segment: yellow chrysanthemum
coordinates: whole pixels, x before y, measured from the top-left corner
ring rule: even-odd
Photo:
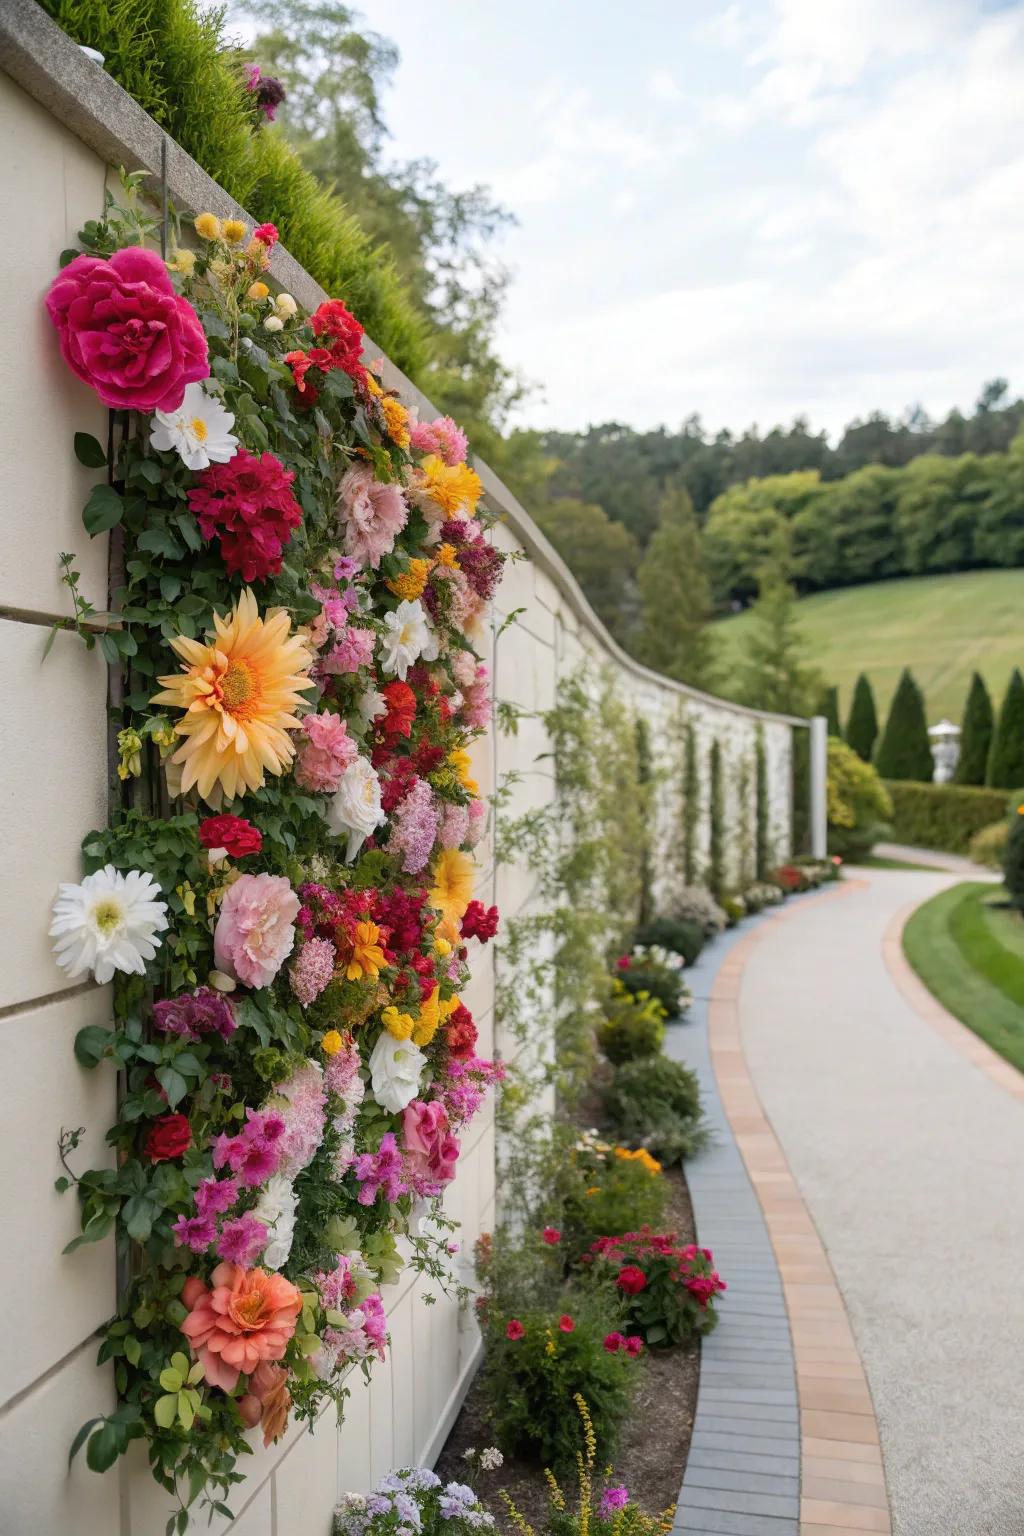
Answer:
[[[387,587],[402,600],[413,601],[421,596],[426,586],[432,563],[428,559],[412,558],[407,570],[399,575],[386,581]]]
[[[381,968],[387,964],[383,949],[379,943],[380,929],[374,922],[365,921],[357,924],[351,953],[347,961],[346,976],[348,980],[358,980],[365,977],[377,980]]]
[[[364,375],[367,388],[371,394],[378,398],[382,397],[384,392],[380,382],[368,368]]]
[[[410,445],[409,417],[408,412],[398,399],[389,395],[381,397],[381,407],[388,434],[399,447],[406,448]]]
[[[477,797],[479,793],[479,786],[476,780],[472,777],[470,755],[465,749],[459,748],[451,751],[448,756],[448,761],[455,770],[460,783],[470,795]]]
[[[453,568],[457,567],[457,558],[458,552],[455,546],[448,543],[442,543],[437,551],[436,558],[437,564],[444,567]]]
[[[415,1027],[415,1022],[411,1014],[399,1011],[394,1005],[390,1005],[382,1011],[381,1018],[387,1032],[394,1038],[400,1041],[409,1039],[412,1035]]]
[[[442,921],[438,926],[438,933],[454,945],[460,942],[460,923],[472,897],[476,865],[471,857],[457,849],[444,849],[438,855],[432,870],[432,883],[428,898],[430,905],[442,913]]]
[[[444,937],[438,935],[435,938],[433,947],[436,953],[443,957],[450,955],[453,947]]]
[[[193,276],[197,256],[193,251],[185,249],[177,249],[168,264],[170,268],[187,277]]]
[[[276,608],[261,619],[253,591],[245,589],[229,617],[214,614],[215,632],[205,643],[182,636],[170,643],[183,662],[182,673],[158,678],[164,690],[151,701],[184,710],[184,717],[175,727],[176,735],[186,739],[171,761],[182,766],[182,794],[197,786],[200,797],[209,802],[218,789],[227,800],[263,786],[267,771],[277,777],[286,771],[296,753],[289,734],[302,725],[295,712],[304,691],[315,686],[308,675],[313,657],[304,638],[292,634],[288,612]]]
[[[437,455],[429,455],[422,462],[419,469],[419,489],[440,509],[450,516],[462,511],[468,516],[473,516],[483,489],[479,475],[463,462],[450,467]]]
[[[320,1042],[320,1047],[325,1055],[332,1056],[336,1054],[342,1049],[344,1042],[342,1035],[337,1029],[331,1029],[325,1033]]]
[[[223,222],[223,237],[229,244],[240,244],[246,235],[246,225],[241,220],[229,219]]]
[[[211,241],[222,239],[223,229],[220,219],[211,212],[202,212],[194,219],[194,227],[201,238]]]
[[[431,1042],[441,1022],[442,1012],[438,988],[436,984],[429,996],[421,1002],[415,1022],[412,1038],[414,1044],[422,1048]]]

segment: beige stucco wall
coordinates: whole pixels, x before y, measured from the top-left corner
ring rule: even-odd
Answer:
[[[113,1116],[114,1075],[79,1069],[71,1052],[74,1033],[108,1013],[105,988],[70,983],[53,961],[45,933],[58,880],[78,878],[80,838],[105,819],[107,806],[106,673],[98,652],[61,633],[44,665],[42,657],[50,624],[70,611],[57,566],[61,550],[74,551],[84,594],[100,610],[106,606],[106,539],[88,540],[79,515],[94,475],[77,465],[71,447],[75,430],[105,438],[106,412],[62,364],[41,303],[61,251],[102,207],[107,155],[114,138],[110,83],[97,69],[74,112],[62,105],[85,63],[46,22],[47,60],[9,51],[2,29],[31,15],[22,0],[13,0],[0,29],[7,67],[48,103],[44,106],[0,71],[0,202],[17,219],[17,236],[5,243],[5,345],[0,354],[0,492],[4,533],[0,571],[0,676],[3,688],[4,749],[0,756],[0,841],[5,867],[0,918],[0,1198],[5,1368],[0,1386],[0,1528],[11,1536],[163,1536],[168,1499],[151,1481],[141,1454],[102,1477],[67,1462],[67,1448],[82,1422],[113,1404],[109,1370],[96,1368],[93,1331],[115,1306],[114,1255],[109,1241],[64,1258],[60,1251],[78,1229],[75,1200],[54,1193],[59,1128],[87,1127],[78,1165],[103,1158],[103,1135]],[[238,1536],[325,1536],[338,1493],[365,1490],[390,1467],[433,1459],[461,1400],[479,1345],[473,1317],[445,1298],[428,1308],[410,1275],[385,1295],[393,1346],[368,1387],[354,1374],[344,1428],[322,1421],[314,1433],[295,1429],[269,1452],[256,1445],[245,1484],[232,1500]],[[540,713],[553,704],[559,683],[587,658],[618,670],[625,695],[649,720],[656,757],[668,770],[657,815],[666,846],[679,828],[671,724],[683,700],[700,736],[702,773],[713,734],[729,758],[751,753],[758,721],[748,713],[694,696],[630,664],[604,635],[567,571],[505,489],[481,465],[491,502],[507,514],[495,538],[530,557],[511,566],[497,605],[497,622],[515,607],[526,611],[490,657],[498,694],[529,712],[516,735],[486,740],[476,756],[480,782],[493,787],[511,769],[522,775],[511,810],[549,803],[554,791]],[[448,1201],[467,1250],[494,1218],[494,1111],[487,1110],[472,1127]],[[780,855],[788,841],[790,725],[763,720],[769,756],[773,826]],[[480,890],[511,919],[536,899],[528,872],[513,866],[494,870],[490,844],[482,845]],[[493,1032],[493,946],[487,948],[467,996],[487,1051]],[[117,132],[138,134],[139,152],[127,164],[150,163],[154,126],[119,96]],[[303,303],[316,303],[315,285],[281,251],[277,265]],[[225,195],[207,187],[202,202],[226,211]],[[174,149],[174,164],[202,184],[201,174]]]

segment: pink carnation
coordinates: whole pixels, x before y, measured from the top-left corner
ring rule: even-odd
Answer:
[[[134,246],[115,252],[108,260],[86,255],[76,256],[53,281],[46,299],[48,313],[59,334],[62,355],[75,374],[92,387],[106,406],[143,412],[176,410],[183,401],[186,385],[209,377],[207,340],[195,310],[176,293],[164,263],[156,253]]]
[[[411,874],[420,872],[428,863],[437,837],[439,818],[430,786],[425,779],[416,779],[413,788],[404,798],[394,814],[388,847],[392,854],[402,859],[402,871]]]
[[[358,748],[348,735],[346,722],[329,710],[305,716],[303,720],[304,745],[299,750],[294,772],[296,782],[303,788],[314,792],[333,793],[339,788],[344,771],[358,754]]]
[[[242,874],[228,889],[223,898],[214,936],[215,962],[218,968],[246,985],[259,988],[269,985],[292,950],[295,936],[294,922],[299,910],[299,900],[285,876]]]
[[[331,650],[321,660],[319,668],[324,674],[335,675],[351,674],[371,665],[375,643],[375,633],[366,627],[349,627],[338,637]]]
[[[217,1245],[217,1253],[223,1260],[237,1264],[244,1269],[251,1268],[256,1259],[267,1245],[269,1238],[267,1227],[251,1213],[246,1213],[241,1216],[225,1222],[222,1226]]]
[[[483,663],[476,667],[473,681],[463,688],[462,715],[468,727],[483,730],[487,728],[490,722],[491,710],[491,700],[488,669]]]
[[[432,423],[416,423],[410,426],[410,442],[413,449],[418,452],[438,455],[449,467],[464,461],[468,448],[468,440],[463,430],[448,416],[436,418]]]
[[[328,939],[315,937],[305,943],[290,969],[289,978],[292,991],[304,1007],[308,1007],[323,992],[333,979],[337,957],[335,947]]]
[[[416,1180],[423,1194],[438,1193],[441,1186],[454,1178],[461,1144],[450,1130],[448,1118],[442,1105],[436,1101],[426,1103],[416,1099],[403,1110],[403,1138],[407,1170]]]
[[[322,1139],[326,1122],[326,1094],[322,1069],[316,1062],[308,1061],[286,1081],[275,1088],[275,1107],[286,1125],[282,1140],[280,1172],[291,1179],[310,1163]]]
[[[400,489],[396,484],[376,482],[372,468],[364,464],[355,464],[347,471],[340,484],[338,495],[339,518],[344,528],[346,552],[376,571],[382,557],[392,551],[396,537],[407,521],[407,509]]]

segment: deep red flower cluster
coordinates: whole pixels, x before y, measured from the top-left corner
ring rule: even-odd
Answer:
[[[283,549],[302,520],[302,509],[290,490],[295,476],[269,451],[257,457],[241,446],[227,464],[212,464],[200,473],[198,482],[188,493],[190,509],[197,518],[201,534],[208,542],[216,536],[227,571],[240,574],[247,583],[280,573]]]
[[[199,826],[199,841],[205,849],[223,848],[231,858],[239,858],[259,852],[262,847],[262,833],[246,819],[230,815],[222,815],[206,818]]]
[[[716,1296],[728,1288],[714,1267],[713,1251],[692,1243],[676,1248],[674,1234],[655,1234],[646,1226],[638,1232],[598,1238],[581,1262],[591,1263],[596,1259],[603,1259],[620,1266],[615,1282],[626,1295],[636,1295],[646,1287],[649,1278],[642,1267],[645,1256],[673,1260],[675,1267],[672,1278],[691,1293],[702,1309]]]
[[[323,339],[324,347],[328,350],[332,366],[343,370],[356,378],[360,378],[364,371],[360,360],[362,349],[364,332],[362,327],[341,300],[331,299],[323,302],[310,318],[310,324],[315,336]]]
[[[145,1144],[145,1152],[151,1162],[174,1160],[184,1155],[191,1145],[192,1139],[190,1123],[185,1115],[178,1113],[168,1113],[156,1120],[150,1128]]]
[[[615,1353],[622,1351],[634,1358],[639,1356],[643,1350],[643,1341],[639,1335],[624,1336],[620,1331],[614,1331],[605,1336],[603,1346],[606,1352]]]
[[[647,1281],[646,1275],[642,1269],[634,1265],[623,1265],[618,1274],[616,1284],[627,1295],[636,1295],[646,1287]]]
[[[499,920],[499,914],[496,905],[486,908],[482,902],[474,899],[470,902],[462,919],[460,931],[463,938],[475,937],[482,943],[494,938],[497,932]]]
[[[449,1016],[445,1028],[446,1041],[450,1055],[462,1059],[466,1059],[474,1055],[478,1034],[472,1015],[468,1009],[460,1002]]]
[[[416,695],[408,683],[396,679],[380,690],[387,705],[387,713],[376,721],[377,730],[385,741],[392,743],[398,739],[410,737],[417,710]]]

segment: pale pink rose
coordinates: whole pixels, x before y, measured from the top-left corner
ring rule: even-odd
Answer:
[[[346,722],[329,710],[307,716],[303,719],[303,734],[305,741],[299,750],[294,772],[296,782],[303,788],[314,792],[333,793],[338,789],[345,769],[358,754],[357,746],[348,735]]]
[[[223,899],[214,934],[216,968],[247,985],[258,988],[269,985],[292,950],[295,936],[294,922],[300,907],[299,900],[286,877],[263,874],[242,874],[228,889]]]
[[[372,468],[364,464],[355,464],[347,471],[340,484],[338,494],[339,517],[344,529],[346,552],[362,564],[376,570],[382,557],[392,551],[396,537],[407,521],[408,511],[399,486],[376,481]]]
[[[440,1103],[414,1100],[402,1111],[403,1143],[408,1171],[422,1182],[433,1185],[443,1184],[454,1178],[460,1149],[460,1141],[451,1133],[446,1112]]]

